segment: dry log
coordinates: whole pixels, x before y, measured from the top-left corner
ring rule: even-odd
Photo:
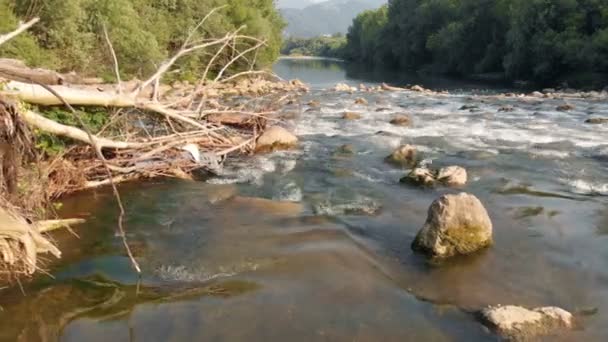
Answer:
[[[63,76],[56,72],[44,69],[33,69],[26,66],[23,62],[16,60],[2,58],[4,59],[0,59],[0,77],[12,80],[24,82],[33,82],[51,85],[58,85],[64,82]]]

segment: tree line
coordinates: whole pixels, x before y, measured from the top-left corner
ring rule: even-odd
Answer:
[[[267,65],[275,60],[280,51],[283,29],[285,25],[272,0],[28,0],[0,0],[0,32],[8,32],[15,28],[19,21],[40,16],[40,22],[27,33],[0,47],[0,56],[21,59],[30,65],[50,68],[61,72],[74,71],[84,75],[105,77],[109,79],[113,77],[112,57],[108,52],[108,46],[103,33],[105,28],[116,52],[122,72],[126,77],[141,77],[155,70],[161,62],[178,50],[191,31],[212,9],[222,7],[214,15],[209,17],[195,38],[200,40],[220,37],[229,32],[242,27],[241,33],[266,40],[266,45],[258,53],[254,62],[259,67]],[[179,60],[179,73],[170,76],[182,79],[196,79],[213,55],[202,53]],[[245,50],[247,46],[234,46],[218,59],[229,60],[234,52]]]
[[[608,79],[608,1],[602,0],[389,0],[389,4],[378,9],[361,13],[354,21],[348,32],[344,54],[347,59],[377,66],[413,70],[423,70],[459,76],[498,74],[507,79],[533,81],[540,84],[549,84],[566,80],[586,86],[590,82],[606,83]]]
[[[281,52],[282,55],[293,56],[317,56],[335,58],[343,58],[343,51],[346,44],[346,37],[342,34],[336,34],[331,36],[326,36],[311,38],[294,38],[292,37],[285,39]]]

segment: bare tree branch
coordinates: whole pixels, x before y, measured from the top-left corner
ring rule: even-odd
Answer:
[[[38,18],[34,18],[27,22],[28,23],[23,23],[19,25],[19,27],[15,30],[9,33],[2,35],[0,35],[0,45],[4,44],[5,43],[27,30],[35,24],[41,19]]]

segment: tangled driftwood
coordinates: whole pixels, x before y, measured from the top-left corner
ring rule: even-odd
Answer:
[[[191,32],[177,52],[161,64],[156,72],[146,80],[121,82],[119,62],[104,27],[105,36],[114,65],[117,84],[97,84],[74,75],[63,75],[50,70],[28,68],[19,61],[0,59],[0,96],[35,106],[13,106],[22,121],[35,130],[78,142],[54,166],[78,169],[78,177],[56,177],[56,194],[111,184],[120,207],[119,229],[129,253],[122,227],[123,208],[115,183],[145,177],[165,176],[186,177],[197,168],[217,171],[227,154],[254,151],[257,137],[264,131],[267,121],[274,121],[282,103],[300,92],[308,90],[305,85],[298,81],[286,82],[265,71],[255,70],[258,49],[266,45],[264,40],[240,34],[242,27],[219,38],[196,37],[199,29],[216,9],[208,14]],[[160,82],[182,57],[201,52],[212,56],[198,81],[193,84],[180,82],[169,87]],[[97,132],[91,132],[72,106],[104,107],[113,113],[104,127]],[[66,125],[44,116],[35,108],[58,106],[71,110],[79,125]],[[0,45],[37,22],[33,20],[15,32],[0,37]],[[229,74],[234,65],[239,65],[241,72]],[[49,174],[62,175],[60,169]],[[207,78],[213,69],[214,79]],[[140,269],[132,257],[135,269]]]

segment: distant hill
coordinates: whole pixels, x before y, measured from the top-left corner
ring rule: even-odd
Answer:
[[[286,7],[291,3],[311,3],[315,0],[283,0],[278,2],[280,10],[288,25],[284,33],[288,36],[295,37],[308,38],[327,34],[346,33],[354,18],[360,13],[366,10],[377,8],[388,2],[385,0],[332,0],[314,3],[302,8],[292,8]]]
[[[320,0],[278,0],[277,3],[277,8],[282,9],[302,9],[309,6],[314,4],[320,2]]]

